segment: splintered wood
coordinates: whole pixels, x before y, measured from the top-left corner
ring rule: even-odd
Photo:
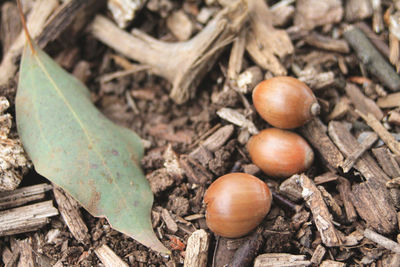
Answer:
[[[129,265],[122,260],[118,255],[116,255],[114,251],[112,251],[110,247],[109,247],[105,244],[104,244],[94,250],[95,253],[100,260],[104,265],[106,267],[129,267]]]
[[[205,230],[201,229],[196,231],[192,233],[188,240],[185,255],[184,267],[207,267],[208,251],[210,239],[209,236]]]
[[[305,255],[295,255],[283,253],[271,253],[267,254],[262,254],[256,257],[254,264],[254,267],[299,267],[310,266],[311,262],[307,260]]]
[[[90,241],[90,236],[87,227],[82,218],[79,204],[70,196],[66,193],[60,188],[56,186],[54,186],[53,192],[58,205],[58,208],[64,220],[70,231],[76,240],[82,243],[86,244]]]
[[[321,236],[322,241],[327,247],[339,246],[343,244],[333,224],[331,215],[328,210],[321,193],[312,181],[305,175],[301,175],[299,179],[300,184],[303,189],[302,193],[303,197],[311,211],[313,215],[313,220]]]

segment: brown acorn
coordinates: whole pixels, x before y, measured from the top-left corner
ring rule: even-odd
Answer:
[[[299,127],[303,125],[315,116],[319,114],[320,107],[315,96],[310,88],[304,83],[293,77],[281,76],[265,80],[258,84],[253,91],[253,103],[260,116],[272,126],[284,129],[291,129]]]

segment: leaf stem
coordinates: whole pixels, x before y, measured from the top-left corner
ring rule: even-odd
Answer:
[[[35,54],[36,52],[36,51],[33,46],[31,37],[29,33],[28,27],[27,26],[25,17],[23,13],[22,6],[20,0],[17,0],[17,4],[20,17],[23,27],[27,40],[31,50],[32,54]]]

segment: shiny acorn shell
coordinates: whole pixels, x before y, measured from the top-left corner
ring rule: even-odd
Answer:
[[[314,158],[314,154],[312,149],[306,141],[299,135],[293,132],[275,128],[270,128],[264,130],[250,138],[247,144],[247,149],[254,164],[258,166],[265,174],[279,178],[284,178],[304,171],[309,168],[312,163]]]
[[[272,195],[267,185],[261,180],[249,174],[243,173],[231,173],[222,176],[213,182],[207,190],[204,196],[204,202],[207,206],[206,213],[206,222],[209,228],[216,234],[224,237],[233,238],[244,236],[259,225],[270,209],[272,200]]]
[[[320,107],[315,96],[310,88],[306,84],[295,78],[284,76],[279,76],[260,82],[253,91],[252,97],[254,106],[261,117],[271,125],[278,128],[287,129],[291,129],[299,127],[303,125],[315,116],[319,114]]]

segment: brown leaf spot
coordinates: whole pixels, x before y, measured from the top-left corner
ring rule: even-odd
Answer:
[[[119,152],[117,150],[113,149],[112,149],[111,153],[116,156],[119,156]]]
[[[101,196],[100,192],[97,192],[94,180],[92,178],[88,183],[90,188],[91,194],[87,207],[88,211],[93,215],[100,215],[98,214],[99,212],[98,207],[101,197]]]

